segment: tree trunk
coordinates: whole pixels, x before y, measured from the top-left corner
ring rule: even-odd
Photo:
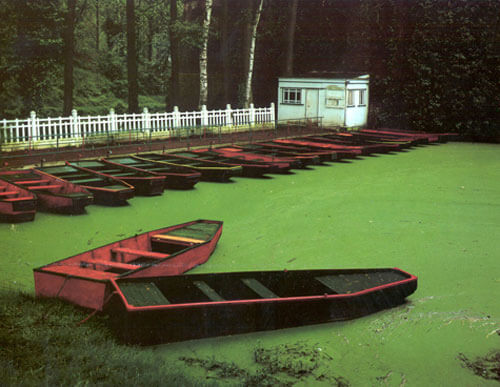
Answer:
[[[135,18],[134,0],[127,0],[126,6],[127,26],[127,59],[128,81],[128,109],[129,113],[139,113],[138,96],[138,85],[137,62],[136,41]]]
[[[96,14],[96,51],[99,52],[100,46],[100,17],[99,0],[95,0]]]
[[[222,62],[223,80],[223,91],[224,103],[226,104],[230,102],[230,85],[231,81],[230,64],[229,46],[228,29],[229,14],[228,5],[228,0],[223,0],[223,10],[222,21],[221,42]]]
[[[171,67],[171,71],[168,90],[167,89],[166,106],[167,110],[172,110],[175,105],[179,105],[179,73],[180,69],[179,62],[179,36],[176,27],[178,17],[177,10],[177,0],[168,0],[170,7],[170,20],[169,25],[170,45]]]
[[[70,116],[73,108],[73,98],[74,80],[73,76],[74,58],[74,48],[75,44],[74,39],[75,24],[76,18],[76,0],[67,0],[67,12],[65,16],[64,41],[64,86],[63,109],[63,116]]]
[[[252,81],[254,61],[256,40],[257,34],[257,29],[260,18],[261,13],[263,4],[263,0],[258,0],[258,6],[254,14],[251,26],[250,43],[247,57],[248,63],[246,75],[246,79],[244,89],[244,96],[243,107],[247,109],[252,101]]]
[[[200,65],[200,84],[199,105],[198,103],[200,109],[202,105],[207,105],[208,97],[208,73],[207,69],[208,65],[207,55],[210,23],[212,7],[212,0],[205,0],[205,17],[203,21],[202,32],[202,47],[200,53],[200,57],[199,61]]]
[[[296,24],[296,17],[298,2],[298,0],[293,0],[289,5],[289,23],[286,38],[286,50],[285,63],[284,76],[292,76],[293,74],[294,45],[295,30]]]

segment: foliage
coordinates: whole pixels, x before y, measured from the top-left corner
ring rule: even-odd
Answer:
[[[104,317],[95,316],[83,324],[79,324],[87,314],[59,301],[53,300],[37,300],[29,295],[0,290],[0,379],[3,385],[73,385],[77,384],[88,385],[162,385],[166,380],[177,385],[190,385],[194,384],[170,368],[150,350],[118,345],[107,330]]]
[[[50,0],[41,2],[33,0],[12,1],[2,0],[0,4],[0,15],[4,21],[9,21],[0,27],[0,46],[2,50],[2,58],[0,62],[0,106],[7,116],[28,116],[30,110],[38,110],[51,101],[51,93],[47,91],[62,76],[61,59],[61,51],[62,45],[61,32],[62,20],[61,5],[59,0]]]

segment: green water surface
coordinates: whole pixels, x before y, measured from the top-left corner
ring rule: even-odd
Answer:
[[[200,218],[224,220],[224,230],[216,251],[206,264],[195,269],[197,273],[251,270],[387,267],[398,267],[420,277],[418,288],[405,305],[353,321],[169,344],[137,350],[150,351],[165,358],[165,367],[183,370],[198,381],[237,385],[242,383],[237,376],[222,375],[216,367],[201,366],[199,361],[189,363],[186,359],[207,359],[218,364],[228,364],[250,373],[269,372],[278,380],[305,385],[333,385],[341,377],[353,385],[468,385],[499,385],[476,376],[460,364],[459,353],[472,358],[500,348],[500,188],[500,145],[451,143],[414,148],[410,151],[362,158],[346,163],[335,163],[265,179],[234,178],[232,183],[200,183],[191,191],[166,191],[162,196],[133,198],[126,207],[89,206],[86,215],[70,216],[38,213],[34,222],[14,225],[0,224],[1,261],[0,287],[33,291],[32,268],[138,233]],[[255,357],[256,349],[269,355],[266,361],[282,364],[271,368]],[[287,366],[306,369],[293,375],[287,371]]]

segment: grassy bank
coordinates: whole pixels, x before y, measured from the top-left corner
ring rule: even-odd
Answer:
[[[31,294],[33,289],[32,268],[138,232],[199,218],[224,220],[224,231],[218,247],[211,259],[195,272],[279,269],[374,267],[399,267],[419,276],[419,287],[405,305],[349,322],[176,343],[146,348],[123,347],[116,344],[97,318],[67,333],[74,336],[81,329],[106,338],[91,340],[89,345],[57,344],[34,366],[9,364],[8,381],[31,376],[37,369],[50,364],[60,346],[67,354],[50,369],[76,366],[83,356],[95,357],[96,348],[105,353],[103,370],[125,361],[120,354],[128,354],[137,366],[135,373],[142,376],[143,366],[153,377],[166,378],[168,373],[182,376],[187,383],[272,384],[303,383],[369,385],[470,385],[498,383],[475,374],[494,375],[495,351],[500,349],[500,307],[497,296],[500,292],[500,269],[498,262],[500,247],[500,154],[498,145],[453,143],[415,148],[408,152],[373,157],[297,171],[292,175],[260,179],[237,178],[230,184],[200,183],[192,192],[167,191],[161,197],[132,199],[129,206],[117,208],[91,206],[85,216],[38,214],[34,223],[14,225],[0,224],[0,237],[3,248],[0,285],[12,300],[11,310],[19,304],[55,317],[64,309],[71,326],[86,316],[58,303],[40,303],[16,294],[21,290]],[[17,330],[30,335],[36,325],[17,324],[16,316],[0,327],[2,337],[18,337]],[[89,381],[87,374],[72,372],[73,383]]]

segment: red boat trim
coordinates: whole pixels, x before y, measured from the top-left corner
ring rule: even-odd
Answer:
[[[280,298],[252,299],[223,301],[203,302],[179,304],[175,304],[151,306],[142,306],[138,307],[129,304],[114,278],[110,280],[117,293],[121,298],[128,311],[133,312],[149,311],[171,309],[175,309],[219,305],[233,305],[253,303],[265,303],[280,302],[301,301],[305,301],[325,299],[329,300],[333,299],[352,298],[382,290],[399,285],[417,281],[417,277],[411,274],[397,268],[392,268],[410,276],[410,278],[363,290],[355,293],[330,295],[327,294],[315,296],[294,297]]]

